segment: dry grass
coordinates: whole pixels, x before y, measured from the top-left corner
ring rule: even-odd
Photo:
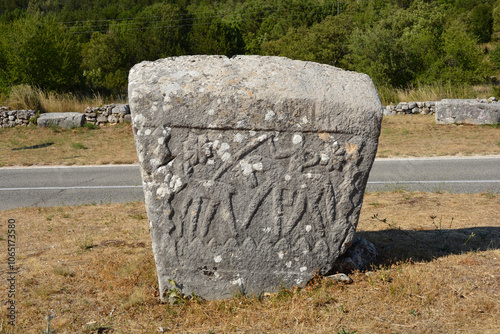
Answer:
[[[18,320],[14,333],[38,333],[46,327],[44,317],[51,312],[56,315],[50,326],[59,333],[158,333],[159,327],[170,333],[337,333],[341,331],[363,333],[498,333],[500,323],[500,196],[493,194],[448,194],[393,192],[366,194],[358,228],[360,235],[376,244],[380,254],[379,261],[371,271],[351,274],[354,284],[344,285],[320,278],[304,289],[281,290],[269,297],[259,298],[236,297],[230,300],[205,302],[192,300],[172,306],[158,302],[158,290],[144,203],[135,203],[95,206],[30,208],[2,211],[1,228],[5,236],[8,218],[17,219],[17,258],[19,269],[16,300]],[[6,308],[2,308],[1,334],[13,329],[5,324]],[[2,249],[6,250],[6,240],[1,239]],[[3,283],[6,274],[2,271]]]
[[[500,88],[497,82],[496,84],[487,84],[471,86],[455,86],[448,84],[441,84],[420,86],[412,88],[401,89],[397,89],[390,87],[378,87],[378,91],[383,105],[388,105],[392,103],[396,104],[400,102],[421,101],[439,101],[443,99],[464,99],[487,98],[494,96],[499,97]]]
[[[84,112],[87,106],[99,106],[109,102],[109,98],[105,98],[102,94],[97,93],[92,96],[79,96],[72,93],[62,93],[46,92],[39,88],[26,85],[19,85],[13,87],[10,92],[9,97],[6,101],[7,105],[14,109],[30,109],[43,112]],[[119,103],[125,103],[123,100]]]
[[[83,128],[69,130],[31,127],[4,128],[0,130],[0,166],[62,165],[106,164],[135,163],[137,159],[133,137],[130,125],[105,126],[94,130]],[[496,126],[436,125],[433,117],[428,115],[386,116],[383,121],[377,157],[400,157],[494,155],[500,154],[500,128]]]
[[[138,161],[130,125],[122,124],[105,126],[97,129],[90,129],[85,127],[73,129],[52,128],[22,127],[0,129],[0,166],[57,165],[112,164],[134,163]]]
[[[439,125],[435,123],[434,116],[426,115],[399,115],[395,116],[384,117],[382,125],[382,129],[378,148],[377,157],[415,157],[438,156],[460,156],[483,155],[496,155],[500,154],[500,127],[486,125],[482,126],[468,125]]]

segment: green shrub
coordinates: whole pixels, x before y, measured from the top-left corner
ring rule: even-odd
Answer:
[[[490,60],[495,68],[498,69],[500,69],[500,43],[496,45],[496,47],[489,53],[490,59]]]

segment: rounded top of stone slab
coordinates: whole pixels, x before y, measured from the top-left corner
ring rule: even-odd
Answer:
[[[382,115],[382,106],[377,92],[369,75],[347,71],[328,65],[301,61],[280,57],[246,56],[237,56],[230,58],[223,56],[183,56],[162,59],[152,62],[143,62],[134,66],[129,73],[129,95],[132,117],[136,126],[143,127],[154,127],[160,124],[173,127],[191,127],[213,129],[272,130],[279,131],[317,131],[359,134],[373,134]]]

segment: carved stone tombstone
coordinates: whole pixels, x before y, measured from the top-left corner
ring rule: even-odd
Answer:
[[[382,116],[382,107],[376,90],[369,76],[324,65],[275,57],[240,56],[229,59],[222,56],[187,56],[140,63],[131,69],[129,79],[129,95],[134,135],[142,173],[146,204],[161,294],[174,287],[186,294],[192,293],[210,299],[231,297],[236,293],[257,294],[275,291],[281,286],[303,286],[315,273],[326,274],[351,244],[357,224],[366,183],[376,152]]]

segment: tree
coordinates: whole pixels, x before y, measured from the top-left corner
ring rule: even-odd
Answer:
[[[492,25],[492,40],[495,41],[500,41],[500,0],[498,0],[495,4],[492,11],[493,22]]]
[[[193,23],[188,36],[189,42],[189,50],[191,54],[215,54],[231,56],[244,53],[244,42],[243,37],[238,27],[236,22],[224,22],[221,16],[214,7],[210,6],[197,7],[197,13],[195,13]]]
[[[475,35],[479,43],[486,43],[490,41],[493,30],[493,20],[492,7],[487,4],[481,4],[473,8],[470,17],[470,28],[471,32]]]
[[[340,67],[344,57],[347,53],[347,40],[351,33],[352,29],[351,20],[349,16],[345,15],[329,16],[319,23],[315,24],[310,28],[303,26],[296,29],[291,27],[287,34],[277,40],[265,42],[262,45],[263,54],[289,57],[290,58],[324,63]]]
[[[4,53],[5,72],[10,85],[23,84],[38,86],[45,89],[62,91],[73,89],[80,86],[82,78],[79,68],[81,60],[79,43],[76,36],[69,34],[66,28],[52,17],[43,16],[35,13],[10,24],[9,29],[5,29],[4,37],[1,41],[1,48]]]
[[[437,82],[449,82],[455,84],[472,84],[481,82],[486,79],[488,71],[487,65],[484,61],[484,56],[477,44],[477,40],[466,32],[465,23],[459,21],[455,21],[447,28],[443,35],[443,44],[442,55],[435,64],[432,72],[435,73],[433,80]]]

